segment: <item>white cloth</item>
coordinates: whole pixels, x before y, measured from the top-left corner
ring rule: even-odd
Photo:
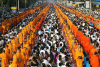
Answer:
[[[43,63],[47,66],[49,63],[47,60],[44,60]]]
[[[39,31],[38,34],[41,35],[42,33],[42,31]]]
[[[40,54],[43,52],[45,56],[45,51],[44,50],[40,50]]]

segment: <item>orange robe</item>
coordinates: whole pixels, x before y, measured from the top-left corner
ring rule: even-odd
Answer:
[[[24,57],[22,53],[17,52],[16,54],[17,58],[17,59],[21,59],[21,61],[18,61],[18,66],[20,67],[24,67]]]
[[[7,47],[4,49],[6,54],[7,54],[9,60],[10,58],[10,49],[8,49]]]
[[[2,25],[3,29],[3,34],[4,34],[6,30],[6,26],[4,25]]]
[[[2,53],[0,54],[1,62],[1,67],[7,67],[8,65],[8,58],[6,53]]]
[[[18,39],[19,38],[15,37],[16,45],[17,49],[19,46],[19,44]]]
[[[92,54],[90,61],[91,66],[94,67],[99,67],[99,58],[97,56],[93,55]]]
[[[74,46],[72,51],[74,60],[75,60],[76,52],[77,47],[78,49],[78,44]]]
[[[12,51],[12,45],[8,44],[8,49],[10,49],[10,54],[9,58],[12,59],[13,57],[12,53],[13,49]]]
[[[30,48],[28,44],[24,44],[23,48],[24,47],[28,49],[24,50],[26,51],[26,61],[29,57],[29,54]]]
[[[22,33],[17,34],[19,35],[19,44],[22,44],[23,42],[23,38]]]
[[[72,47],[74,40],[70,40],[69,45],[71,51],[72,49]]]
[[[98,55],[99,63],[100,65],[100,55]]]
[[[24,59],[24,65],[26,62],[26,57],[25,59],[26,54],[25,56],[26,52],[25,54],[25,48],[21,48],[21,53],[25,55],[23,55]]]
[[[28,44],[29,50],[30,52],[31,50],[31,39],[30,39],[25,43]],[[29,46],[29,44],[30,44],[30,45]]]
[[[83,53],[76,50],[76,54],[75,58],[76,56],[76,61],[77,67],[83,67],[84,56]],[[82,56],[82,59],[77,58],[80,56]]]
[[[17,49],[17,45],[15,41],[16,40],[12,40],[11,42],[13,47],[13,51],[15,51],[16,53]]]
[[[93,49],[91,49],[90,52],[90,57],[91,59],[92,55],[94,55],[95,52],[99,53],[98,52],[95,48]]]
[[[13,57],[12,66],[13,67],[17,67],[17,58],[16,53]]]

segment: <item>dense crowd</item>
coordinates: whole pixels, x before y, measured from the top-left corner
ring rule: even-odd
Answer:
[[[99,35],[100,31],[95,27],[97,26],[94,26],[92,22],[90,25],[86,22],[75,16],[75,14],[71,14],[69,11],[65,11],[67,10],[59,6],[62,11],[67,15],[72,22],[73,23],[71,29],[73,30],[73,34],[74,33],[77,35],[75,35],[79,43],[81,43],[81,44],[84,49],[83,52],[84,50],[84,57],[85,55],[84,59],[85,57],[84,62],[84,64],[86,64],[85,61],[86,62],[86,57],[90,59],[87,59],[89,62],[90,60],[89,67],[90,67],[90,65],[93,67],[99,67],[100,57],[99,59],[100,55],[100,46],[99,48],[100,41],[99,43],[100,39],[99,40],[100,37]],[[79,30],[75,33],[75,30],[77,29]],[[84,38],[87,38],[85,42],[84,39]],[[82,41],[83,39],[83,43]]]
[[[1,63],[1,67],[9,67],[7,66],[12,67],[24,67],[26,63],[26,61],[27,61],[31,51],[31,49],[34,43],[36,36],[36,32],[35,34],[36,30],[35,28],[36,24],[34,27],[30,27],[33,25],[30,25],[30,21],[31,23],[36,16],[37,18],[37,16],[43,9],[44,8],[46,7],[44,5],[43,8],[41,8],[31,15],[29,15],[29,16],[25,18],[14,27],[11,27],[13,28],[9,30],[4,34],[0,37],[0,44],[1,52],[3,53],[0,53]]]
[[[12,29],[8,30],[7,33],[1,35],[0,40],[0,47],[3,48],[4,48],[6,44],[10,41],[12,40],[9,40],[13,37],[15,37],[15,35],[18,37],[19,30],[20,32],[23,28],[24,27],[31,21],[41,12],[42,8],[40,8],[40,9],[36,11],[36,12],[31,15],[30,15],[22,20],[22,21],[17,24],[16,26],[12,27]]]
[[[91,22],[90,26],[86,21],[82,20],[74,15],[74,14],[69,13],[71,12],[65,12],[66,14],[73,23],[76,27],[77,25],[78,30],[82,32],[86,37],[90,38],[91,42],[91,44],[95,46],[95,48],[99,49],[100,38],[100,34],[98,33],[100,33],[99,29],[98,29],[95,27],[94,26]],[[64,12],[64,9],[63,10]]]
[[[32,55],[29,60],[27,64],[27,67],[33,66],[44,67],[69,67],[73,64],[69,64],[73,62],[72,61],[71,56],[72,58],[71,52],[70,54],[65,40],[63,36],[62,31],[59,20],[58,19],[55,11],[53,5],[51,5],[51,6],[48,13],[46,18],[45,19],[43,23],[43,25],[41,29],[40,28],[38,32],[38,36],[37,40],[38,39],[35,45],[33,50],[32,51]]]
[[[1,67],[7,67],[9,64],[9,67],[77,67],[91,67],[89,66],[95,67],[99,67],[100,57],[100,34],[99,36],[100,31],[92,24],[89,25],[88,23],[84,21],[67,11],[63,8],[59,6],[59,8],[70,18],[68,19],[72,21],[72,26],[76,25],[76,28],[72,27],[68,25],[69,21],[65,20],[64,19],[60,14],[60,10],[57,11],[58,8],[54,8],[57,7],[53,4],[51,4],[46,8],[49,8],[49,10],[45,18],[44,19],[44,15],[45,11],[41,16],[42,18],[33,26],[32,27],[31,23],[33,20],[45,7],[41,8],[31,15],[26,18],[25,18],[14,27],[6,33],[1,36],[0,39],[0,45],[2,53],[0,54],[1,62]],[[86,42],[79,43],[83,40],[80,40],[79,35],[74,35],[74,33],[73,29],[78,29],[78,34],[80,30],[85,39],[85,36],[89,42],[84,45],[82,44]],[[87,44],[89,45],[89,49],[87,45]],[[87,46],[84,46],[85,45]]]

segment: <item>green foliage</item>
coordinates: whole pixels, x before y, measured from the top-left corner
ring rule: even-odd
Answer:
[[[7,0],[3,0],[3,5],[5,5],[5,7],[9,7],[16,6],[16,1],[17,1],[18,4],[18,0]],[[36,2],[38,0],[33,0],[29,1],[31,0],[26,0],[26,7],[28,7],[32,4]],[[19,0],[20,8],[24,8],[25,6],[25,0]],[[1,4],[2,0],[0,0],[0,8],[2,5]],[[30,3],[31,3],[31,4],[30,5]]]
[[[67,1],[71,1],[73,0],[69,0]]]
[[[78,5],[76,5],[76,8],[78,8]]]

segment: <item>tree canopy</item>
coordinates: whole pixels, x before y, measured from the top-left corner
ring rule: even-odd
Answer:
[[[18,4],[18,0],[3,0],[3,5],[3,6],[8,7],[16,6],[16,1]],[[26,0],[26,7],[27,7],[32,4],[36,2],[38,0]],[[25,0],[19,0],[20,8],[24,8],[25,6]],[[0,0],[0,8],[2,6],[1,1],[2,3],[2,0]]]

